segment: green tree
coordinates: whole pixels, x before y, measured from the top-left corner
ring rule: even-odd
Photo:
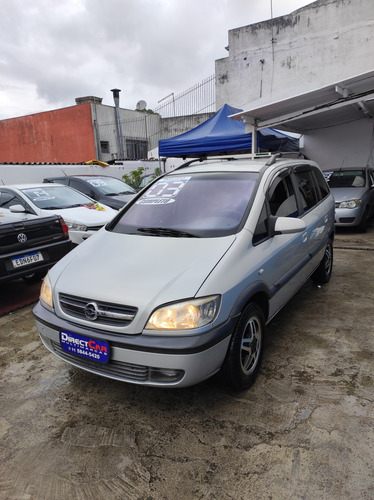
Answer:
[[[137,169],[132,171],[128,174],[124,174],[122,177],[125,183],[137,190],[139,189],[141,183],[144,170],[144,167],[138,167]]]

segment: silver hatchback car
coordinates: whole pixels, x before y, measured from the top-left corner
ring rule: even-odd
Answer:
[[[33,310],[38,330],[45,346],[62,360],[90,372],[118,380],[151,386],[182,387],[198,383],[220,371],[225,380],[235,389],[245,389],[253,383],[260,369],[263,350],[265,326],[311,276],[317,283],[326,283],[330,278],[333,260],[334,218],[334,201],[320,168],[314,162],[275,155],[270,158],[211,160],[186,164],[158,178],[140,193],[104,228],[70,253],[51,269],[42,286],[40,300]]]
[[[347,227],[355,227],[358,232],[366,232],[369,220],[374,216],[374,167],[349,167],[336,170],[331,172],[328,178],[329,186],[335,200],[335,222],[336,226]]]

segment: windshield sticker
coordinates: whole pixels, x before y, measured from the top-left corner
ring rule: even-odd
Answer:
[[[162,205],[167,204],[174,203],[176,198],[180,192],[190,179],[192,177],[179,176],[181,177],[169,177],[163,178],[158,181],[152,186],[146,192],[137,203],[139,205]]]
[[[44,190],[45,189],[40,188],[41,189],[31,189],[23,190],[23,193],[30,199],[34,202],[52,200],[56,197]]]

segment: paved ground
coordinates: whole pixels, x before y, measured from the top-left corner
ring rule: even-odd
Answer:
[[[336,241],[334,274],[330,284],[319,289],[309,282],[269,326],[263,368],[253,389],[239,394],[230,394],[215,378],[195,387],[182,390],[158,390],[120,383],[91,375],[73,368],[53,356],[40,344],[29,306],[0,318],[0,496],[1,500],[121,499],[221,499],[266,500],[299,499],[374,499],[374,493],[374,374],[373,284],[374,280],[374,227],[365,235],[339,233]]]

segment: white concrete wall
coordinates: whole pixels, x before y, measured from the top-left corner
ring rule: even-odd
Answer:
[[[156,168],[161,166],[158,161],[127,161],[120,165],[112,165],[107,167],[103,167],[98,165],[52,165],[54,164],[44,165],[38,164],[32,165],[14,164],[8,165],[0,164],[0,184],[5,185],[25,183],[41,183],[45,177],[72,175],[107,175],[122,179],[122,176],[140,167],[144,167],[144,175],[153,173]]]
[[[318,0],[288,15],[263,22],[229,30],[229,57],[216,61],[216,101],[218,110],[224,103],[241,108],[260,98],[271,102],[319,88],[373,69],[374,47],[374,0]]]

